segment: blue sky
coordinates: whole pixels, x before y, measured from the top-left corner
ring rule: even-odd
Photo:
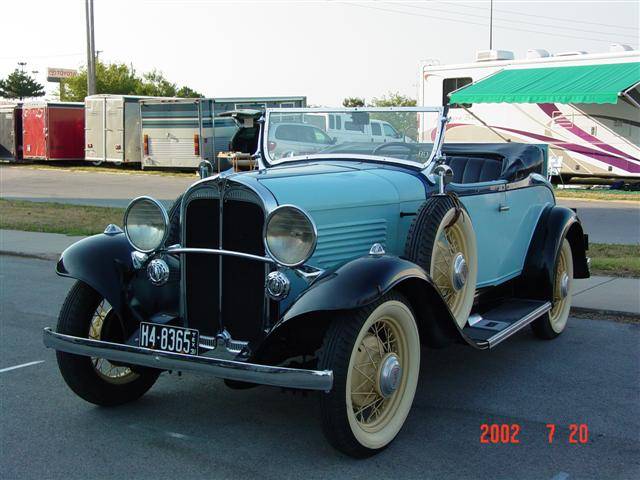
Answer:
[[[415,96],[420,61],[434,58],[445,64],[472,61],[476,50],[488,48],[489,29],[488,24],[489,1],[317,1],[117,0],[94,0],[96,45],[103,60],[131,63],[140,71],[159,69],[172,81],[190,86],[208,96],[306,95],[312,104],[337,105],[346,96],[375,97],[392,90]],[[494,1],[494,48],[514,50],[517,57],[523,57],[529,48],[544,48],[554,52],[574,50],[605,52],[610,43],[627,43],[638,49],[639,1],[501,1]],[[3,45],[0,51],[0,76],[7,75],[19,61],[27,61],[27,71],[38,70],[38,80],[45,82],[46,67],[76,68],[86,62],[85,2],[81,0],[24,0],[3,2]],[[55,84],[46,84],[49,92],[55,90]]]

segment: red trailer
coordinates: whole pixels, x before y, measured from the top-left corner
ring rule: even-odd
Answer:
[[[23,105],[23,158],[34,160],[84,160],[84,104],[68,102],[43,102]]]

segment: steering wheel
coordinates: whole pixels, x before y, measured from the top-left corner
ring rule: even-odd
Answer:
[[[415,154],[419,152],[420,148],[418,144],[414,144],[403,142],[387,142],[389,143],[384,143],[380,145],[373,150],[372,154],[376,154],[385,149],[391,147],[403,147],[409,150],[409,154]]]

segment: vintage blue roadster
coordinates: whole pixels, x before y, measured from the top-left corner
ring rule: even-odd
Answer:
[[[494,347],[529,324],[539,338],[552,339],[564,331],[567,322],[574,278],[588,278],[587,238],[574,211],[556,205],[552,188],[546,178],[546,150],[543,146],[516,144],[445,144],[446,108],[285,109],[229,114],[242,126],[231,141],[230,150],[252,154],[258,169],[239,173],[231,170],[215,174],[208,161],[201,164],[201,177],[169,209],[150,197],[135,198],[126,209],[122,228],[110,224],[102,234],[82,240],[64,251],[57,265],[57,274],[77,279],[62,307],[56,329],[44,329],[44,345],[56,349],[60,371],[68,386],[83,399],[99,405],[119,405],[136,399],[150,389],[162,371],[200,371],[223,379],[231,388],[246,388],[258,384],[319,391],[323,431],[331,444],[348,455],[365,458],[388,446],[400,431],[410,410],[418,381],[422,345],[437,348],[457,341],[483,351]],[[386,123],[394,127],[396,139],[382,138],[376,130]]]

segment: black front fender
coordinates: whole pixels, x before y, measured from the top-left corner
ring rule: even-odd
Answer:
[[[56,273],[61,276],[74,278],[88,284],[105,298],[117,312],[121,313],[126,301],[123,286],[126,282],[128,272],[132,272],[131,253],[133,249],[123,233],[112,235],[100,234],[83,239],[67,248],[62,254],[56,266]]]
[[[453,341],[465,341],[447,305],[429,276],[422,268],[407,260],[390,256],[366,256],[354,260],[333,271],[325,273],[297,298],[276,324],[257,350],[255,358],[267,361],[280,361],[284,355],[311,353],[320,346],[324,333],[333,317],[332,312],[351,310],[363,307],[376,301],[392,289],[396,289],[408,299],[415,314],[423,343],[435,347],[442,346]]]

